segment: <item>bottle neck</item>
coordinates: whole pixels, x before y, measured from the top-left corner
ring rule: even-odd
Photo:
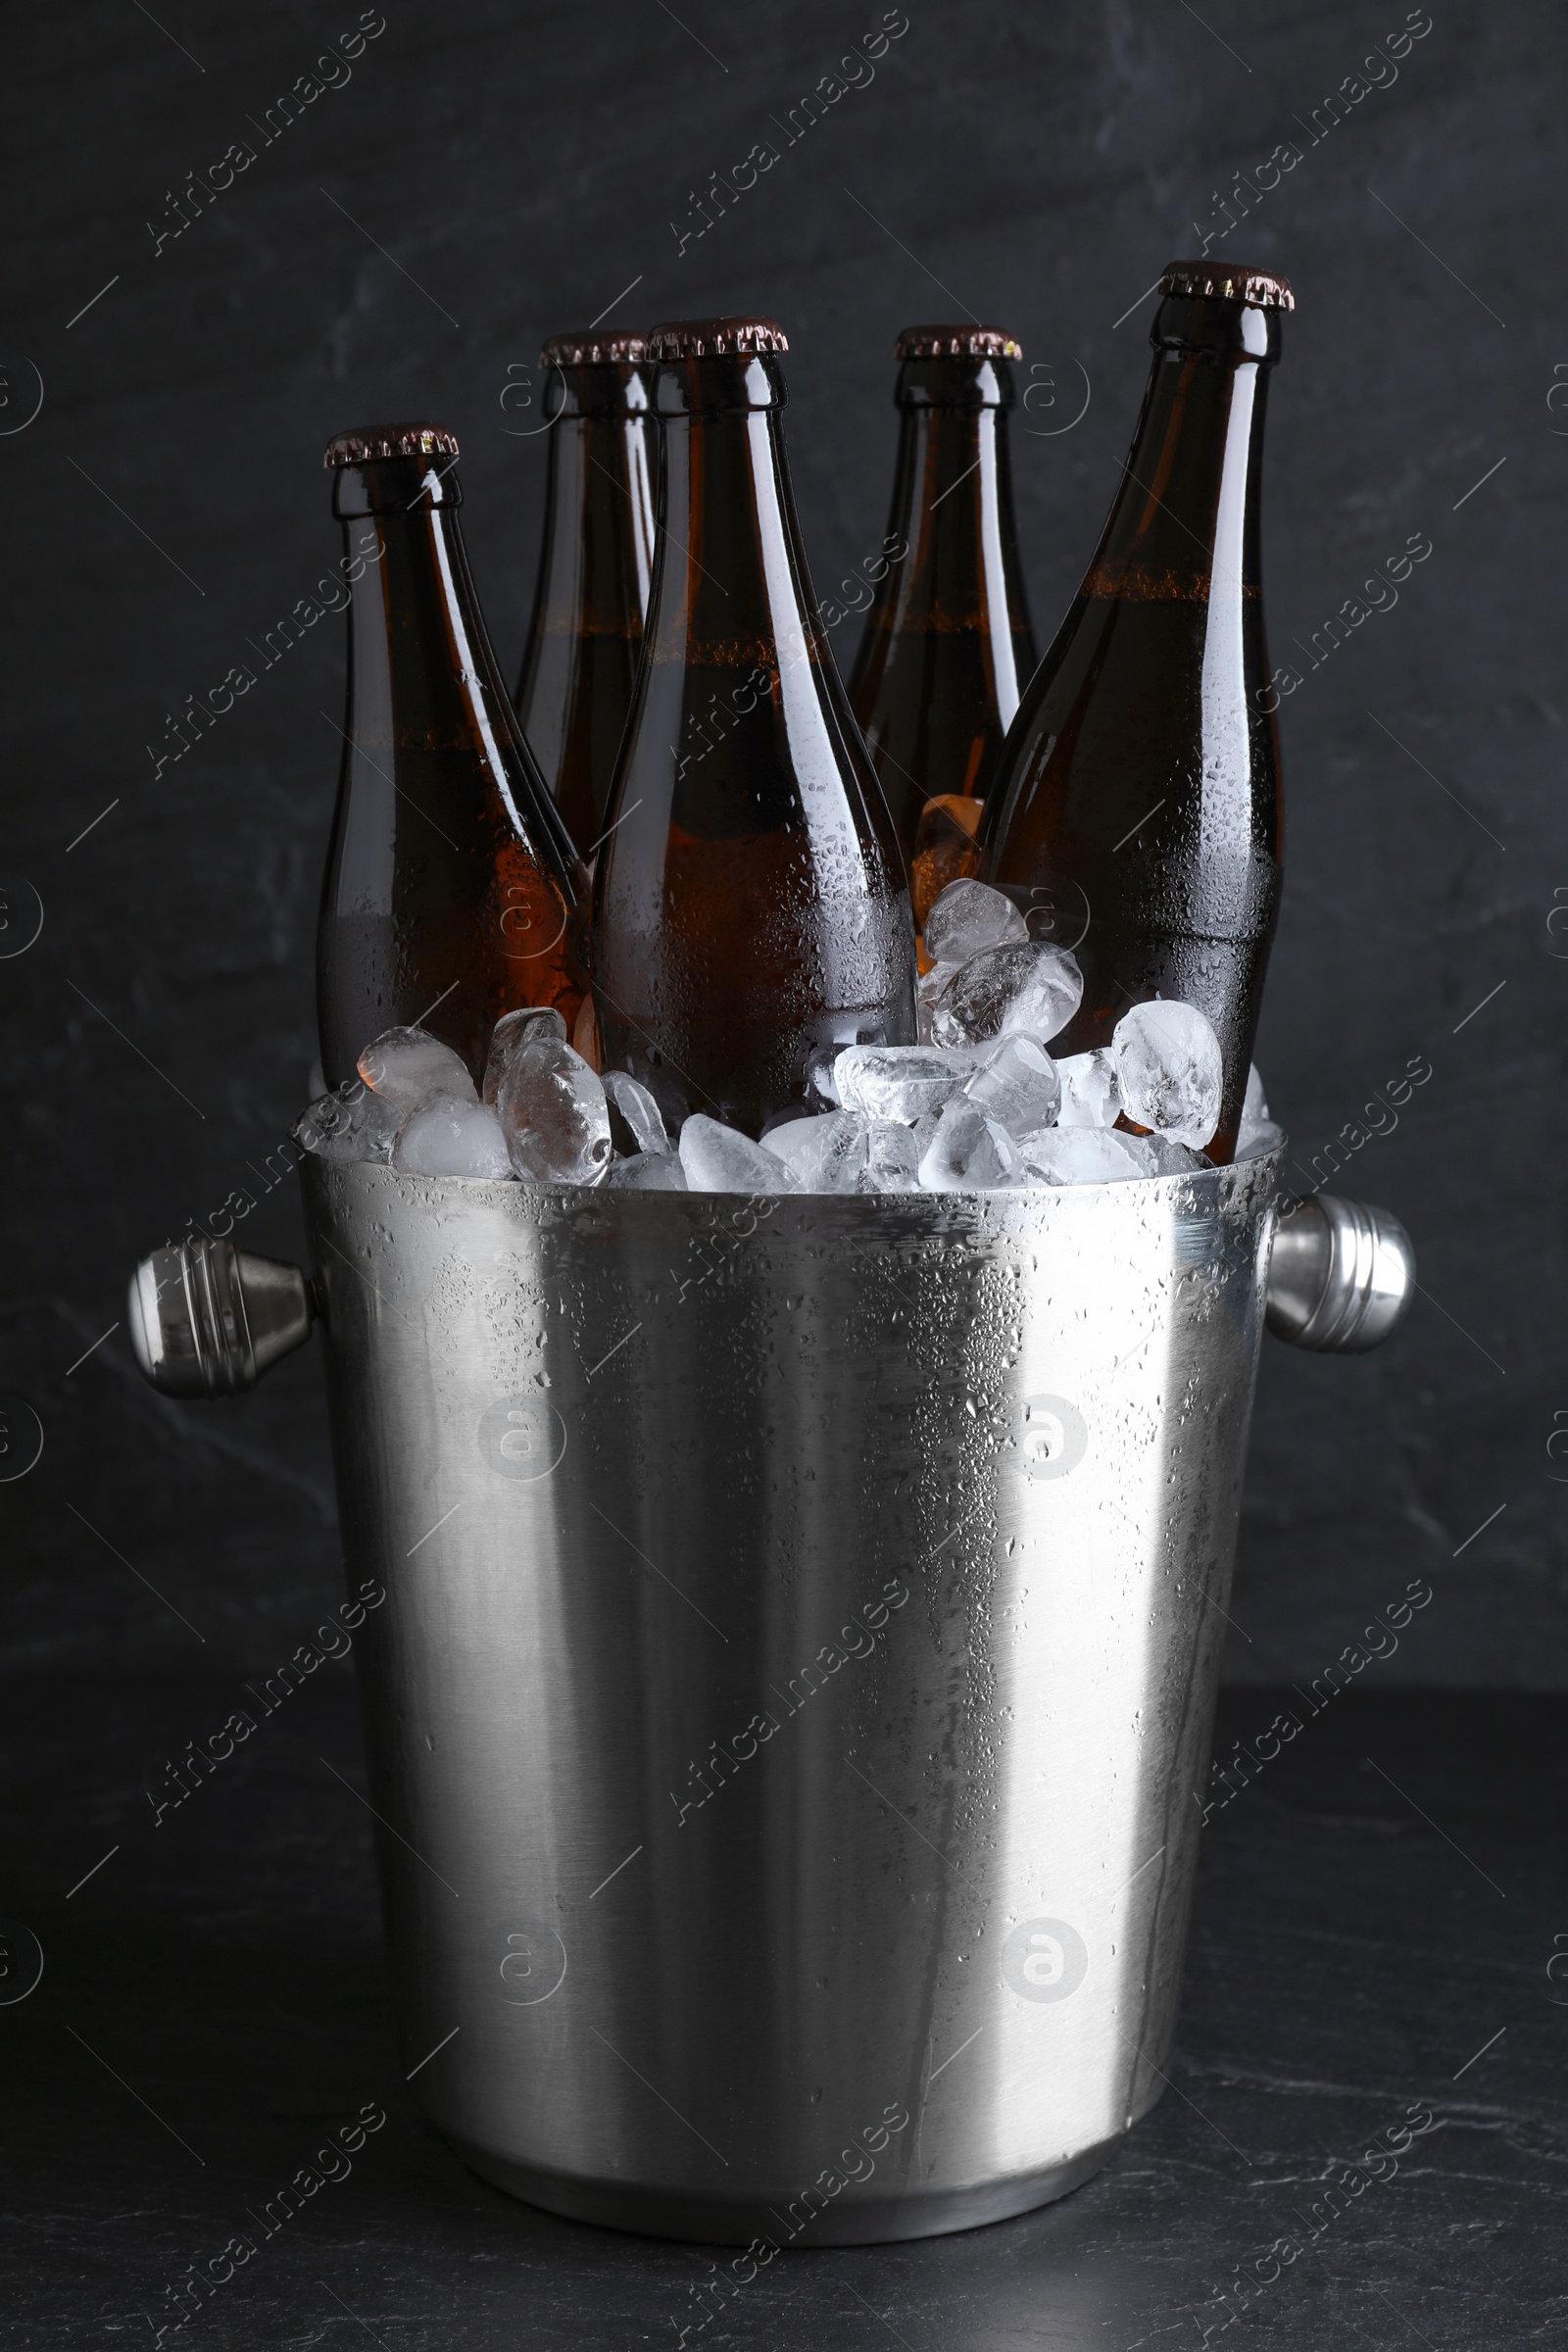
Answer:
[[[1278,313],[1210,297],[1167,297],[1158,310],[1152,335],[1155,355],[1123,478],[1081,594],[1088,597],[1226,604],[1257,599],[1260,587],[1259,491],[1266,387],[1279,348]]]
[[[662,445],[659,553],[645,639],[651,662],[776,672],[781,679],[821,655],[809,617],[810,592],[791,497],[781,427],[783,389],[776,368],[761,358],[719,358],[681,363],[662,370],[660,408]]]
[[[1013,520],[1007,414],[1016,400],[1009,368],[985,359],[906,361],[895,392],[901,418],[890,531],[904,549],[878,597],[870,626],[931,634],[978,631],[994,641],[996,696],[1004,727],[1016,708],[1022,685],[1011,638],[1029,632]]]
[[[595,417],[610,422],[646,418],[652,410],[648,373],[640,363],[603,361],[566,363],[556,361],[549,364],[544,401],[559,419]]]
[[[547,833],[564,873],[572,873],[577,857],[521,735],[481,612],[457,514],[461,493],[450,471],[441,476],[423,461],[399,459],[343,470],[338,476],[333,507],[343,523],[349,571],[361,578],[349,610],[349,680],[346,761],[357,753],[374,762],[378,751],[466,752],[479,755],[517,833],[532,842]]]
[[[457,512],[461,496],[454,477],[416,460],[389,460],[340,473],[333,506],[343,523],[350,570],[363,566],[363,582],[350,608],[351,731],[359,740],[436,747],[496,730],[507,704],[472,584]]]
[[[544,397],[556,415],[550,436],[545,529],[533,626],[620,635],[639,632],[647,609],[653,563],[652,495],[649,474],[650,389],[644,368],[632,363],[554,364]]]
[[[623,408],[602,412],[563,411],[551,433],[544,531],[533,631],[552,629],[577,633],[622,635],[639,633],[648,608],[654,559],[648,431],[645,415]]]

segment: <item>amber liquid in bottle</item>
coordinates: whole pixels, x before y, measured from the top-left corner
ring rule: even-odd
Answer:
[[[969,847],[1003,742],[1037,660],[1016,544],[1007,417],[1016,401],[1012,365],[1021,355],[1017,341],[999,328],[939,325],[905,329],[897,343],[900,432],[886,546],[892,559],[874,593],[850,681],[850,697],[909,861],[917,926],[944,883],[975,862]]]
[[[333,507],[345,529],[350,651],[344,749],[318,932],[318,1002],[322,1066],[329,1086],[351,1077],[363,1047],[388,1026],[419,1024],[456,1049],[478,1077],[494,1021],[516,1004],[556,1004],[571,1027],[584,992],[579,940],[584,878],[513,711],[477,604],[458,521],[457,443],[444,428],[409,426],[339,436],[326,455],[334,473]]]
[[[677,1117],[701,1110],[755,1134],[789,1107],[821,1107],[810,1075],[848,1042],[913,1043],[913,944],[904,866],[885,802],[832,662],[809,617],[814,606],[791,499],[781,431],[783,333],[768,320],[713,320],[661,330],[649,339],[662,447],[660,541],[642,666],[596,870],[592,970],[605,1063],[639,1075]]]
[[[1074,951],[1086,976],[1083,1004],[1054,1051],[1073,1053],[1106,1044],[1129,1004],[1164,996],[1199,1006],[1216,1028],[1224,1059],[1224,1094],[1212,1157],[1232,1156],[1279,902],[1282,847],[1278,738],[1271,710],[1261,600],[1259,492],[1265,396],[1290,287],[1267,273],[1177,264],[1166,274],[1151,336],[1155,356],[1131,452],[1094,562],[1015,717],[987,812],[988,877],[1026,909],[1033,931]]]
[[[604,828],[605,809],[635,684],[653,567],[654,516],[648,386],[641,336],[587,334],[554,337],[540,355],[548,374],[546,397],[561,404],[548,437],[549,470],[538,578],[515,702],[523,733],[575,841],[589,854]]]

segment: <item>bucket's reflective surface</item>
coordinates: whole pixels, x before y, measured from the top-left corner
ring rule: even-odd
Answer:
[[[783,2245],[919,2235],[1020,2212],[1086,2179],[1159,2092],[1186,1937],[1257,1349],[1277,1156],[1199,1176],[1023,1195],[842,1200],[614,1194],[423,1180],[307,1158],[302,1172],[329,1344],[340,1494],[351,1578],[387,1587],[361,1637],[369,1767],[408,2069],[431,2120],[491,2180],[560,2211],[639,2230]]]

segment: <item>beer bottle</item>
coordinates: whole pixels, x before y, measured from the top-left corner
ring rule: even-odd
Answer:
[[[631,1071],[676,1119],[699,1109],[757,1135],[772,1116],[811,1102],[811,1077],[850,1042],[913,1043],[913,943],[903,858],[879,785],[818,627],[790,490],[782,433],[784,334],[770,318],[725,318],[657,327],[647,339],[662,446],[659,542],[644,652],[595,877],[592,973],[605,1063]]]
[[[343,433],[328,444],[324,463],[334,473],[333,510],[345,528],[344,579],[350,593],[347,710],[338,796],[326,866],[318,934],[318,1000],[322,1067],[329,1086],[351,1077],[363,1047],[389,1026],[420,1025],[456,1049],[478,1078],[494,1022],[518,1004],[555,1004],[570,1027],[583,996],[576,933],[585,878],[514,714],[477,603],[458,520],[457,440],[444,426],[415,422]]]
[[[990,878],[1023,908],[1035,932],[1074,951],[1085,973],[1084,1001],[1058,1046],[1068,1054],[1105,1045],[1129,1004],[1164,996],[1199,1006],[1218,1033],[1224,1060],[1224,1102],[1211,1155],[1228,1160],[1234,1149],[1281,886],[1281,817],[1277,735],[1264,641],[1260,577],[1259,488],[1266,386],[1280,348],[1281,314],[1295,305],[1288,282],[1269,271],[1179,261],[1164,272],[1151,338],[1155,356],[1131,450],[1092,566],[1021,703],[986,811]]]
[[[571,833],[586,854],[597,843],[636,675],[653,564],[654,508],[650,462],[649,397],[641,335],[588,331],[552,337],[541,349],[541,367],[548,370],[546,397],[561,401],[550,434],[545,515],[535,597],[515,697],[522,730]]]
[[[1012,366],[1022,355],[1016,339],[995,326],[941,324],[905,328],[896,341],[899,440],[886,549],[892,560],[875,589],[850,682],[850,697],[908,858],[917,929],[940,888],[976,862],[970,847],[1001,746],[1037,659],[1016,545],[1006,416],[1017,401]]]

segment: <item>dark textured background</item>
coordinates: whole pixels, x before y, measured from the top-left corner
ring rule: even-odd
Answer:
[[[337,552],[318,450],[333,429],[389,416],[436,415],[461,435],[470,549],[498,647],[514,662],[531,588],[546,447],[500,396],[547,333],[617,305],[627,321],[760,306],[788,326],[794,481],[819,593],[878,543],[892,465],[891,338],[902,323],[969,310],[1012,327],[1057,386],[1015,442],[1019,519],[1038,633],[1047,640],[1092,548],[1143,385],[1151,280],[1215,215],[1215,193],[1294,137],[1304,159],[1219,252],[1285,270],[1299,298],[1273,393],[1264,523],[1275,662],[1417,531],[1433,557],[1285,706],[1289,882],[1258,1057],[1303,1161],[1418,1054],[1435,1075],[1338,1183],[1395,1208],[1414,1234],[1425,1292],[1399,1339],[1360,1363],[1267,1353],[1260,1387],[1231,1673],[1255,1682],[1312,1676],[1417,1575],[1437,1595],[1371,1682],[1563,1686],[1562,1461],[1546,1450],[1560,1403],[1562,1063],[1552,1049],[1568,969],[1546,921],[1568,870],[1561,790],[1564,673],[1557,559],[1567,418],[1546,404],[1568,336],[1561,320],[1563,18],[1546,4],[1446,5],[1397,71],[1311,148],[1303,121],[1406,16],[1402,6],[1088,6],[909,5],[909,31],[709,235],[676,253],[693,184],[740,160],[882,11],[638,0],[576,8],[395,0],[355,69],[156,258],[149,229],[191,169],[204,172],[358,10],[77,2],[10,18],[3,147],[10,289],[0,467],[8,520],[9,791],[2,866],[41,894],[43,934],[0,971],[11,1096],[10,1250],[0,1386],[30,1399],[47,1433],[40,1466],[1,1494],[9,1561],[3,1654],[72,1670],[268,1667],[297,1642],[338,1576],[318,1360],[303,1353],[237,1408],[173,1408],[141,1386],[114,1324],[133,1258],[260,1177],[301,1102],[312,1053],[312,919],[335,776],[343,623],[324,621],[161,779],[145,747],[306,593]],[[297,1253],[298,1214],[285,1183],[240,1228],[249,1247]]]

